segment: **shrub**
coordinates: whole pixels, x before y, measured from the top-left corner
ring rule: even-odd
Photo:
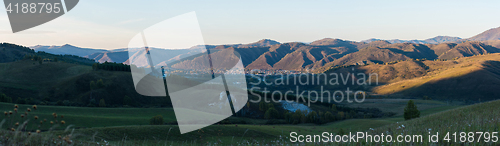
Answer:
[[[405,120],[409,120],[414,118],[418,118],[420,115],[420,111],[416,108],[418,107],[414,104],[413,100],[409,100],[407,105],[404,110],[404,116]]]
[[[164,123],[163,117],[160,115],[159,115],[152,117],[150,120],[150,125],[163,125]]]

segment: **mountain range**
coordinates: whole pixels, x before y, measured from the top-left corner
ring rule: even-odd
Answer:
[[[451,59],[491,53],[500,53],[500,27],[491,29],[467,39],[463,39],[458,37],[440,36],[424,40],[389,40],[371,39],[359,42],[328,38],[315,41],[308,44],[299,42],[294,42],[282,43],[269,39],[263,39],[253,43],[245,44],[212,45],[196,46],[187,49],[173,50],[153,48],[162,58],[153,62],[158,65],[167,65],[170,67],[187,69],[197,67],[196,63],[202,60],[204,56],[195,56],[206,49],[213,50],[211,56],[214,59],[224,59],[229,54],[236,52],[241,55],[242,61],[244,66],[249,69],[285,69],[289,70],[318,69],[325,69],[334,66],[372,64],[393,62],[395,61],[413,59]],[[69,45],[61,46],[36,46],[30,47],[36,51],[42,51],[55,54],[71,54],[96,60],[98,62],[114,62],[130,64],[129,58],[134,57],[141,57],[134,60],[134,64],[141,66],[147,66],[147,61],[144,50],[138,48],[107,50],[98,49],[80,48]],[[231,66],[218,66],[223,68],[227,68]],[[129,56],[128,50],[132,52]]]

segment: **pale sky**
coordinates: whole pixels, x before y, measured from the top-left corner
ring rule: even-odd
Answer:
[[[31,29],[14,34],[12,34],[5,7],[0,8],[0,42],[8,42],[26,46],[43,45],[60,45],[69,44],[81,47],[101,49],[109,49],[126,48],[132,37],[147,27],[167,19],[193,11],[196,12],[205,44],[224,44],[249,43],[267,38],[282,42],[291,42],[295,41],[308,42],[324,38],[336,38],[354,41],[359,41],[372,38],[387,39],[425,39],[441,35],[465,38],[471,37],[491,28],[500,27],[499,11],[500,1],[496,0],[486,1],[471,1],[449,0],[437,1],[433,0],[417,1],[383,1],[363,0],[344,1],[322,0],[224,0],[196,1],[188,0],[176,1],[154,0],[138,0],[134,1],[126,0],[81,0],[75,8],[66,14],[54,20]]]

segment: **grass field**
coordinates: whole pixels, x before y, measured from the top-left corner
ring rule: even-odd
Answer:
[[[46,118],[48,121],[65,120],[69,124],[75,125],[75,127],[84,128],[131,125],[148,125],[151,117],[158,115],[163,115],[165,122],[170,122],[175,121],[175,116],[173,110],[170,108],[98,108],[76,107],[54,106],[42,106],[38,105],[38,110],[32,110],[29,114],[28,118],[32,121],[34,116],[39,116],[39,121]],[[14,104],[0,103],[0,111],[14,111]],[[31,108],[31,105],[19,105],[18,111],[23,114],[27,108]],[[22,119],[18,114],[13,116],[12,122],[23,122],[27,118]],[[51,126],[47,123],[42,126],[41,130],[47,130]],[[61,119],[59,115],[57,119],[52,116],[52,112],[65,117]],[[5,119],[4,115],[0,119]],[[9,120],[6,124],[11,124]]]
[[[440,145],[498,145],[498,142],[493,142],[494,138],[492,132],[499,132],[500,126],[500,100],[495,101],[492,101],[468,106],[457,108],[443,112],[440,112],[412,120],[397,123],[393,123],[376,129],[370,132],[375,134],[386,133],[393,135],[401,134],[406,135],[413,135],[417,134],[424,135],[424,142],[420,143],[406,143],[409,145],[430,145],[427,136],[429,132],[433,134],[440,132],[439,143],[433,143]],[[467,135],[467,140],[461,140],[458,135],[455,142],[453,137],[449,137],[451,141],[445,141],[445,137],[446,133],[450,133],[450,135],[455,132],[459,133],[464,132],[468,135],[470,132],[477,134],[473,136],[474,140],[471,141]],[[480,137],[476,132],[490,132],[490,141],[486,143],[486,135]],[[384,142],[379,144],[384,145]]]
[[[232,125],[214,125],[195,131],[185,134],[180,134],[177,125],[164,125],[158,126],[148,125],[149,119],[154,115],[162,114],[166,122],[175,121],[174,111],[170,108],[95,108],[75,107],[53,106],[38,106],[38,110],[32,110],[28,117],[32,120],[35,115],[39,116],[39,120],[46,119],[50,121],[61,120],[65,120],[67,124],[61,125],[54,131],[41,133],[49,135],[69,135],[71,132],[75,139],[83,141],[91,141],[103,143],[105,141],[112,144],[116,144],[120,145],[125,143],[132,145],[136,144],[155,145],[190,144],[194,145],[201,144],[232,144],[236,145],[239,143],[260,143],[281,144],[278,142],[287,142],[290,132],[297,132],[301,134],[320,134],[326,131],[336,133],[341,129],[345,131],[366,131],[371,128],[383,127],[398,122],[404,122],[403,116],[397,116],[388,118],[370,119],[353,119],[319,125],[311,124],[287,125],[261,125],[266,120],[247,119],[243,119],[256,124]],[[459,107],[457,106],[440,106],[442,107],[430,108],[421,111],[423,117],[439,112]],[[14,117],[12,121],[12,117],[2,125],[2,129],[15,126],[8,126],[18,121],[22,123],[21,117]],[[0,111],[13,111],[14,104],[0,103]],[[28,105],[19,105],[19,112],[24,113],[25,108],[32,108]],[[78,128],[74,132],[62,130],[69,125],[73,125],[69,128]],[[55,120],[51,114],[55,112],[59,115],[64,115],[64,119],[59,117]],[[53,126],[47,123],[42,126],[41,130],[46,130]],[[28,124],[28,129],[37,126]],[[436,103],[433,101],[421,101],[419,102]]]

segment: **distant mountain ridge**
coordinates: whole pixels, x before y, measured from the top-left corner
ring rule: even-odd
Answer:
[[[456,42],[461,40],[463,39],[458,37],[444,36],[436,36],[438,37],[431,38],[424,40],[401,40],[399,39],[385,40],[393,44],[398,43],[407,43],[424,44],[436,44],[452,42]],[[374,41],[378,41],[382,39],[377,39],[373,38],[371,39],[370,39],[362,41],[360,42],[364,42],[368,43]]]
[[[482,33],[472,37],[467,40],[480,41],[497,40],[500,40],[500,27],[496,28],[493,28],[486,31]]]
[[[53,54],[60,55],[74,55],[82,57],[93,54],[94,53],[101,52],[105,52],[109,50],[100,49],[82,48],[74,46],[67,44],[64,45],[60,46],[43,46],[39,45],[31,47],[30,48],[38,52],[39,51],[41,51]]]
[[[236,53],[241,55],[242,61],[244,66],[249,69],[278,69],[297,70],[321,68],[327,68],[332,66],[353,65],[384,63],[410,59],[451,59],[491,53],[500,53],[500,27],[498,27],[484,32],[468,39],[463,39],[458,37],[440,36],[423,40],[389,40],[371,39],[359,42],[338,39],[328,38],[317,40],[310,43],[291,42],[283,43],[269,39],[263,39],[252,43],[244,44],[208,45],[200,45],[185,49],[172,50],[157,48],[151,48],[162,57],[154,61],[155,65],[167,66],[176,68],[189,69],[200,65],[199,62],[206,58],[196,55],[209,49],[212,50],[212,59],[223,59]],[[125,49],[108,50],[81,48],[69,45],[61,46],[37,46],[31,47],[37,51],[42,51],[55,54],[62,54],[71,53],[75,55],[93,59],[99,62],[115,62],[129,64],[131,63],[129,57],[135,57],[133,64],[135,64],[143,67],[149,65],[145,56],[145,51],[138,48]],[[221,68],[226,68],[231,67],[222,65]]]

